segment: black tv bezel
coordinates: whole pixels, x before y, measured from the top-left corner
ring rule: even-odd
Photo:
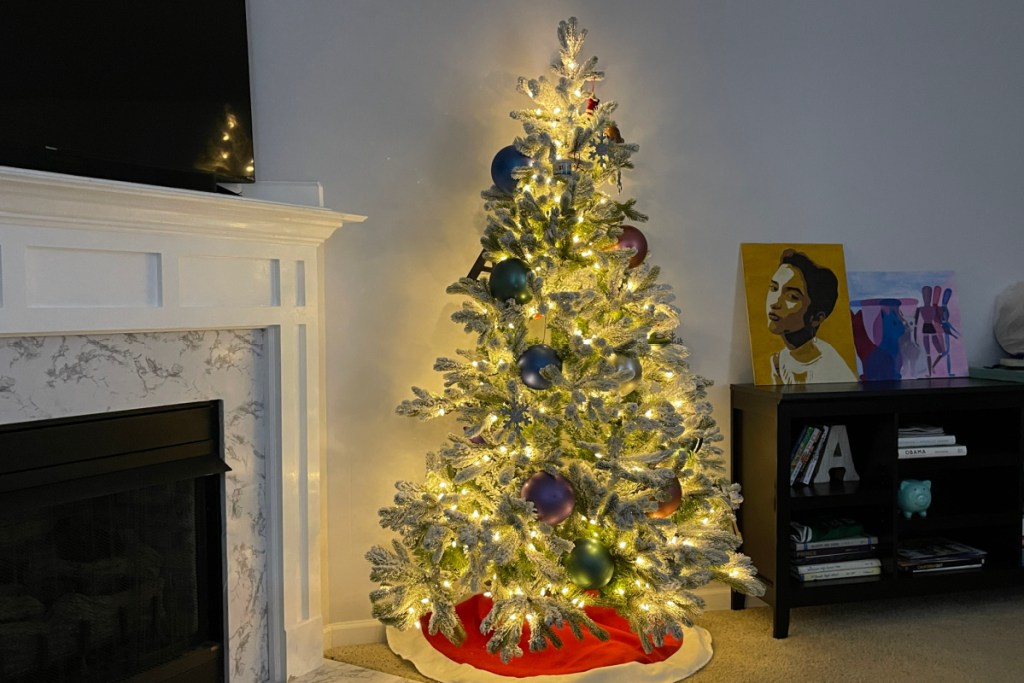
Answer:
[[[197,162],[189,167],[168,164],[168,157],[156,155],[150,160],[117,158],[101,145],[88,148],[52,144],[53,140],[43,138],[30,139],[7,136],[6,140],[0,136],[0,166],[107,180],[137,183],[155,186],[209,192],[223,191],[220,185],[254,183],[256,178],[254,157],[246,175],[235,172],[200,170]],[[234,67],[229,86],[224,88],[235,108],[233,112],[248,130],[248,150],[253,150],[252,129],[251,62],[249,51],[249,18],[245,0],[229,0],[236,4],[229,10],[243,19],[243,25],[232,32],[233,37],[230,48]],[[16,1],[21,7],[10,11],[23,12],[28,5],[37,6],[40,13],[53,10],[52,6],[38,0]],[[182,11],[203,6],[208,0],[198,0],[182,7]],[[74,97],[60,100],[64,93],[55,93],[55,100],[75,104]],[[9,60],[7,65],[0,68],[26,68]],[[108,11],[117,6],[113,3],[97,4]],[[4,20],[5,8],[0,4],[0,21]],[[182,44],[187,44],[190,37],[181,35]],[[104,135],[114,135],[115,124]],[[0,91],[0,107],[4,106],[4,96]],[[241,78],[244,59],[244,84]],[[228,0],[213,0],[219,4]]]

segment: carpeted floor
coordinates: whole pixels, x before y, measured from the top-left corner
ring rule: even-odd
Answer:
[[[695,683],[796,683],[809,682],[848,683],[1007,683],[1024,680],[1024,587],[1003,591],[979,591],[952,595],[793,609],[789,638],[777,640],[771,637],[771,611],[763,607],[738,611],[709,611],[698,622],[712,634],[714,654],[709,664],[686,680]],[[431,681],[418,673],[412,665],[393,654],[384,643],[335,648],[325,653],[329,659],[344,661],[418,681]]]

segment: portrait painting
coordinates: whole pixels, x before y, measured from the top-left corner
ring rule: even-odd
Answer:
[[[853,330],[859,376],[865,381],[969,376],[969,369],[961,332],[961,320],[955,276],[952,271],[911,272],[848,272],[848,282]]]
[[[839,244],[763,244],[741,243],[741,254],[751,346],[754,380],[755,384],[797,384],[857,381],[855,350],[851,323],[843,247]]]

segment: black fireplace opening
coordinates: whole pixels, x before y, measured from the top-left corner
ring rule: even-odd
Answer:
[[[226,681],[223,643],[225,614],[224,577],[223,473],[222,407],[219,400],[0,426],[0,681],[15,683],[108,683],[116,681],[212,683]]]

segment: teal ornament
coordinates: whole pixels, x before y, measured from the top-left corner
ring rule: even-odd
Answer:
[[[539,390],[546,389],[552,386],[552,382],[542,376],[539,371],[550,365],[554,365],[561,371],[562,363],[555,350],[545,344],[536,344],[526,349],[517,361],[522,381],[530,388]]]
[[[621,382],[619,386],[619,392],[621,396],[625,396],[635,390],[639,383],[642,376],[642,367],[639,360],[635,357],[626,355],[616,355],[614,360],[616,372],[630,373]]]
[[[489,291],[494,298],[501,302],[513,299],[520,304],[525,304],[533,298],[528,287],[530,270],[528,265],[520,259],[514,258],[509,258],[493,266],[488,282]]]
[[[491,175],[495,186],[503,192],[510,195],[514,193],[517,186],[517,181],[512,174],[514,169],[531,165],[532,161],[529,157],[523,154],[510,144],[498,151],[492,161],[491,168]]]
[[[575,541],[575,546],[565,560],[565,568],[570,579],[578,586],[585,589],[595,589],[603,587],[609,583],[614,573],[614,560],[607,548],[597,541],[586,539],[579,539]]]

